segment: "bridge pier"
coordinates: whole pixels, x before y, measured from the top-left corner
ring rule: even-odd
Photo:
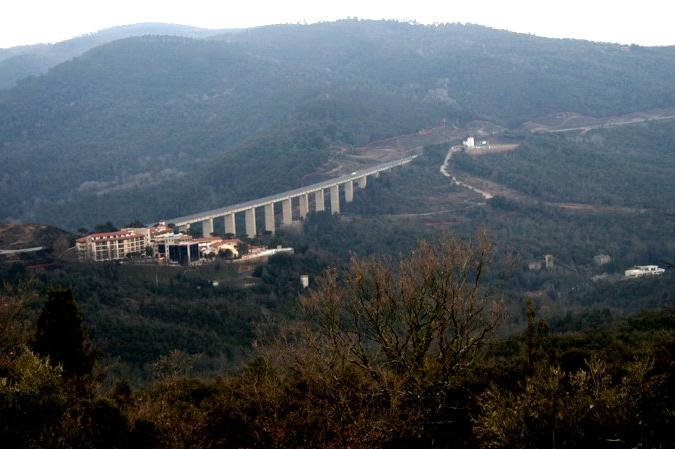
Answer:
[[[269,203],[264,206],[265,218],[265,229],[273,234],[275,233],[275,220],[274,207],[274,203]]]
[[[344,184],[345,200],[347,202],[352,202],[353,200],[354,184],[352,180],[348,181]]]
[[[229,234],[236,235],[235,214],[231,213],[224,216],[224,226],[225,234]]]
[[[325,210],[325,206],[324,191],[325,190],[321,189],[314,192],[315,198],[315,211],[317,212],[321,212]]]
[[[334,185],[330,187],[330,195],[331,213],[334,214],[338,214],[340,211],[339,189],[339,185]]]
[[[292,202],[291,198],[287,198],[287,199],[282,200],[282,221],[283,225],[291,225],[293,220],[292,219]]]
[[[245,223],[246,233],[249,238],[253,238],[257,235],[256,228],[255,208],[250,208],[245,211]]]
[[[212,218],[208,218],[210,219],[203,220],[202,223],[202,236],[205,237],[209,237],[214,231],[214,223]]]
[[[304,194],[299,197],[299,206],[300,218],[305,219],[308,214],[309,210],[309,199],[308,194]]]
[[[314,195],[315,210],[319,212],[326,211],[325,200],[325,192],[329,189],[331,213],[336,214],[340,212],[340,184],[344,185],[344,198],[346,202],[353,202],[355,183],[361,190],[367,186],[367,176],[380,177],[381,173],[391,172],[393,168],[407,165],[417,156],[413,155],[399,160],[378,164],[351,174],[320,182],[300,188],[233,205],[199,213],[192,214],[166,221],[177,224],[179,232],[190,233],[190,224],[199,223],[204,236],[210,235],[214,230],[214,222],[212,217],[223,217],[225,233],[231,235],[236,235],[236,214],[243,212],[245,216],[245,234],[251,237],[257,236],[256,219],[256,208],[264,207],[265,229],[271,232],[275,232],[274,210],[277,202],[282,202],[282,221],[284,225],[293,223],[293,198],[298,197],[299,201],[299,214],[301,219],[306,218],[310,211],[309,196]]]

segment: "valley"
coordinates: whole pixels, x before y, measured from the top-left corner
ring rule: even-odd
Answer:
[[[468,24],[347,19],[335,21],[216,30],[153,23],[109,29],[56,44],[19,47],[0,52],[0,446],[55,448],[423,448],[668,447],[673,421],[675,351],[675,47],[649,47],[541,37]]]

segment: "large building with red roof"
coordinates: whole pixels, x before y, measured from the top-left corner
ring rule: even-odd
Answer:
[[[150,233],[137,230],[123,230],[114,232],[96,233],[80,238],[76,242],[78,254],[80,260],[102,261],[111,261],[123,259],[130,255],[139,254],[145,254],[146,247],[150,245]]]

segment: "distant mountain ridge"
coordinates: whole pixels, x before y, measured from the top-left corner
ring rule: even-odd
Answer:
[[[40,76],[24,79],[13,88],[0,91],[0,189],[0,218],[52,223],[71,229],[100,222],[177,216],[296,187],[312,175],[319,178],[339,149],[446,123],[450,126],[480,119],[510,128],[546,115],[569,111],[590,116],[606,116],[675,105],[675,48],[648,48],[542,38],[468,25],[423,26],[397,22],[347,20],[313,25],[279,25],[218,34],[205,39],[170,36],[129,37],[100,45]]]
[[[221,33],[227,30],[212,30],[184,25],[157,23],[142,23],[109,28],[93,33],[80,36],[53,44],[24,45],[0,50],[0,89],[5,89],[14,86],[16,82],[28,76],[38,75],[45,72],[50,68],[74,58],[95,47],[113,41],[130,37],[148,35],[169,35],[196,38],[201,38]]]

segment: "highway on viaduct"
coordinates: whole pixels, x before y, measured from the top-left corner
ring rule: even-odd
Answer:
[[[257,233],[255,209],[259,207],[265,207],[265,230],[274,233],[275,229],[274,203],[282,203],[282,224],[291,224],[293,220],[293,200],[297,198],[299,202],[300,217],[304,218],[309,212],[309,195],[314,194],[315,211],[325,211],[324,191],[328,188],[330,196],[330,208],[332,213],[339,213],[340,205],[339,187],[343,186],[345,201],[350,203],[353,199],[354,181],[361,188],[365,188],[367,176],[378,176],[382,172],[388,171],[392,168],[409,164],[417,155],[408,157],[371,166],[339,177],[280,193],[220,208],[162,221],[176,225],[182,231],[187,230],[191,224],[201,223],[203,236],[207,236],[213,233],[214,219],[223,218],[226,233],[236,234],[235,213],[245,212],[245,220],[246,234],[250,237],[254,237]]]

